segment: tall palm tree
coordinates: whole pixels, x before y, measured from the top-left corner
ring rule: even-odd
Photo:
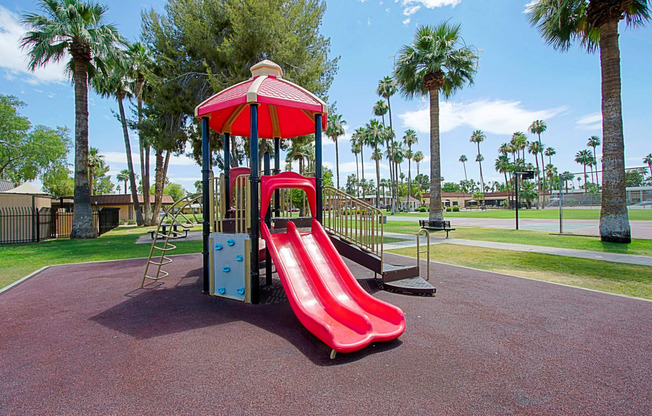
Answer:
[[[643,158],[643,162],[647,164],[650,170],[650,175],[652,178],[652,153],[650,153]]]
[[[551,147],[547,147],[544,151],[545,156],[549,157],[549,164],[552,164],[552,159],[551,161],[552,156],[556,155],[556,151],[555,149]]]
[[[96,76],[93,80],[92,84],[94,89],[104,98],[114,96],[118,102],[119,114],[118,118],[122,126],[127,162],[127,168],[129,172],[131,188],[131,194],[135,212],[137,225],[144,226],[144,221],[139,200],[133,165],[130,140],[123,100],[131,96],[131,92],[128,87],[130,80],[130,76],[134,75],[130,70],[130,65],[128,61],[128,56],[125,52],[119,51],[114,56],[108,63],[107,68],[107,73],[102,76]]]
[[[403,46],[400,50],[395,69],[395,77],[403,95],[412,99],[415,95],[422,96],[429,95],[430,113],[430,173],[431,177],[430,196],[430,220],[443,220],[441,193],[440,145],[439,112],[439,92],[443,93],[444,98],[450,97],[455,91],[460,89],[467,83],[472,83],[474,75],[477,71],[478,56],[473,49],[460,43],[460,25],[451,25],[446,22],[433,27],[429,26],[418,27],[414,40],[410,45]]]
[[[393,125],[390,99],[397,91],[397,82],[391,77],[387,76],[380,80],[376,92],[378,95],[386,99],[389,118],[389,128],[390,134],[386,134],[386,148],[390,149],[390,142],[394,137]],[[388,162],[390,169],[390,177],[392,200],[391,214],[395,214],[395,205],[397,189],[397,167],[388,155]]]
[[[536,172],[539,191],[539,205],[542,209],[544,205],[544,195],[543,191],[545,187],[545,170],[543,156],[543,145],[538,141],[533,141],[529,143],[528,150],[534,157],[536,166]],[[538,154],[542,155],[541,156],[542,163],[541,166],[541,171],[540,168]]]
[[[556,49],[563,51],[568,50],[572,41],[578,41],[590,52],[600,49],[603,133],[602,182],[602,198],[600,220],[601,241],[631,243],[631,233],[626,202],[626,192],[621,90],[620,51],[618,40],[618,22],[623,19],[631,26],[642,26],[650,20],[650,6],[648,0],[614,0],[608,1],[586,0],[541,0],[532,4],[529,11],[531,23],[537,26],[544,39]]]
[[[103,168],[105,165],[104,156],[99,154],[99,150],[95,147],[91,147],[89,151],[88,158],[88,167],[87,167],[89,178],[89,193],[92,197],[93,193],[93,186],[94,178],[93,180],[94,173],[96,168]]]
[[[360,154],[361,150],[361,143],[357,140],[356,140],[352,137],[351,141],[350,139],[351,145],[351,152],[354,154],[356,163],[356,195],[359,199],[359,189],[360,177],[359,172],[358,155]]]
[[[526,135],[522,132],[515,132],[513,135],[510,143],[513,149],[516,153],[519,159],[521,155],[517,152],[523,151],[522,156],[523,162],[525,159],[525,150],[528,145],[528,141]]]
[[[465,181],[467,181],[468,180],[466,168],[465,164],[468,160],[467,156],[463,154],[463,155],[460,156],[459,161],[460,162],[463,164],[464,173],[465,177]]]
[[[477,144],[477,151],[478,151],[477,155],[476,160],[479,164],[480,180],[481,188],[481,192],[484,193],[484,182],[483,177],[482,166],[481,162],[485,159],[481,155],[480,148],[480,144],[486,137],[484,133],[480,130],[477,130],[472,133],[471,139],[470,137],[470,142]]]
[[[415,161],[417,169],[417,177],[419,174],[419,165],[422,160],[423,162],[424,156],[422,151],[418,151],[414,153],[413,160]]]
[[[384,141],[384,127],[376,120],[370,120],[366,125],[365,143],[374,149],[370,159],[375,160],[376,170],[376,183],[380,185],[380,168],[379,163],[382,158],[382,151],[378,148],[379,144],[382,145]],[[376,207],[380,207],[380,188],[376,186]]]
[[[378,95],[386,99],[387,101],[387,106],[389,115],[390,129],[393,129],[392,120],[391,106],[390,99],[397,91],[397,84],[395,80],[388,76],[387,76],[380,80],[376,91]]]
[[[378,100],[374,105],[373,110],[374,115],[382,118],[382,124],[385,125],[385,116],[388,112],[389,108],[386,102],[382,100]]]
[[[585,194],[587,191],[587,171],[586,167],[592,162],[592,156],[590,150],[586,149],[580,151],[576,153],[574,161],[582,165],[583,167],[585,188],[584,186]]]
[[[26,13],[21,20],[30,28],[21,40],[21,46],[28,49],[28,67],[32,71],[53,61],[58,62],[69,53],[72,58],[67,66],[72,77],[75,94],[75,177],[74,201],[75,205],[71,234],[71,238],[97,238],[97,233],[93,224],[90,200],[90,191],[88,169],[88,79],[93,77],[98,69],[103,67],[103,61],[114,49],[117,43],[123,43],[122,38],[115,27],[104,23],[103,19],[107,7],[93,3],[86,3],[79,0],[39,0],[43,14]]]
[[[339,160],[338,141],[338,137],[344,135],[344,125],[347,122],[343,120],[341,114],[330,114],[328,122],[328,126],[325,132],[327,136],[333,140],[335,144],[336,162],[336,185],[337,189],[340,189],[339,178]]]
[[[358,178],[358,183],[363,184],[365,180],[364,173],[364,153],[363,151],[365,143],[366,129],[363,127],[358,127],[354,132],[352,136],[352,140],[356,142],[359,146],[360,151],[361,171],[361,175],[362,179]],[[364,187],[363,190],[363,197],[364,195]]]
[[[545,132],[547,128],[546,123],[542,120],[535,120],[529,127],[529,131],[533,134],[537,134],[539,147],[543,151],[544,147],[541,141],[541,133]],[[541,166],[543,171],[540,176],[540,178],[544,178],[543,181],[542,189],[545,188],[545,176],[546,178],[544,163],[544,156],[542,152],[539,152],[541,156]]]
[[[124,182],[124,189],[126,195],[128,192],[127,183],[130,179],[130,171],[127,169],[123,169],[116,175],[116,179],[119,181]]]
[[[405,157],[408,161],[408,195],[410,195],[411,187],[411,162],[414,157],[414,154],[412,150],[412,146],[418,142],[418,138],[416,132],[410,128],[409,130],[405,131],[405,134],[403,138],[403,143],[407,146],[407,150],[405,153]]]
[[[597,158],[596,151],[596,147],[601,145],[601,141],[600,137],[596,136],[592,136],[588,138],[587,146],[593,148],[593,157],[595,164],[596,174],[595,181],[596,185],[599,181],[598,174]]]

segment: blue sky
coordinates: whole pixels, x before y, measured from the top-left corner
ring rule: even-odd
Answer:
[[[533,120],[543,119],[549,128],[542,136],[542,142],[558,151],[552,161],[562,171],[580,172],[582,167],[573,161],[575,153],[585,148],[588,136],[602,136],[600,121],[600,71],[598,54],[588,54],[577,45],[565,54],[555,51],[543,41],[536,30],[530,26],[524,13],[527,1],[439,0],[328,0],[321,32],[331,39],[331,56],[340,56],[339,69],[328,95],[347,122],[347,135],[340,139],[340,184],[344,185],[347,175],[355,172],[355,159],[350,151],[349,134],[373,118],[373,104],[380,99],[375,92],[379,80],[391,74],[395,57],[401,46],[412,41],[417,25],[436,24],[445,21],[461,24],[464,42],[478,49],[481,60],[475,82],[441,103],[441,154],[442,174],[447,182],[465,179],[459,155],[466,154],[468,178],[479,179],[475,144],[468,141],[474,129],[482,129],[487,136],[481,147],[485,182],[503,179],[493,168],[498,146],[509,140],[515,131],[526,131]],[[39,11],[36,1],[0,0],[0,89],[0,93],[14,95],[28,105],[22,111],[34,124],[65,125],[74,130],[73,88],[55,64],[34,74],[27,72],[17,42],[24,30],[17,22],[22,13]],[[649,130],[645,129],[652,115],[652,80],[648,72],[652,65],[652,26],[630,30],[622,24],[620,30],[621,57],[626,167],[643,166],[642,158],[652,150]],[[90,145],[99,148],[110,166],[112,176],[127,166],[120,126],[110,111],[118,109],[113,101],[90,94]],[[392,98],[394,126],[400,138],[408,127],[417,131],[419,139],[416,149],[429,155],[427,102],[419,99],[406,100],[398,94]],[[116,25],[128,40],[137,40],[140,33],[140,10],[152,8],[162,11],[164,0],[134,0],[130,1],[104,1],[109,7],[106,20]],[[193,182],[201,177],[200,168],[184,155],[173,158],[169,171],[170,179],[191,191]],[[334,145],[325,138],[324,158],[327,166],[334,168]],[[365,174],[375,178],[373,161],[365,161]],[[420,167],[421,173],[428,173],[427,157]],[[387,165],[382,164],[381,175],[388,177]],[[407,162],[402,170],[407,173]]]

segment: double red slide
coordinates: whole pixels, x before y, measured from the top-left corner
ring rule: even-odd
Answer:
[[[358,283],[335,248],[319,222],[313,218],[311,232],[301,234],[292,222],[288,222],[287,232],[272,234],[262,220],[260,224],[262,233],[292,308],[300,321],[306,328],[335,351],[345,353],[359,350],[373,342],[393,340],[400,336],[405,330],[405,321],[403,313],[399,308],[375,298],[365,291]]]

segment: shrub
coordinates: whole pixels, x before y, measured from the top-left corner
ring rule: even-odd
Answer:
[[[460,210],[459,206],[453,206],[452,211],[455,212],[459,212]]]
[[[417,210],[417,211],[422,212],[428,212],[428,208],[424,206],[420,207]]]
[[[446,207],[445,211],[447,212],[451,212],[452,210],[452,208],[450,207]]]

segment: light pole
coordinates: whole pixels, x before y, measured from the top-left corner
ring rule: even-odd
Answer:
[[[518,215],[519,205],[519,180],[518,182],[519,175],[522,175],[522,179],[534,179],[534,171],[529,171],[519,171],[515,172],[515,200],[516,198],[515,210],[516,230],[519,230],[519,219]]]

